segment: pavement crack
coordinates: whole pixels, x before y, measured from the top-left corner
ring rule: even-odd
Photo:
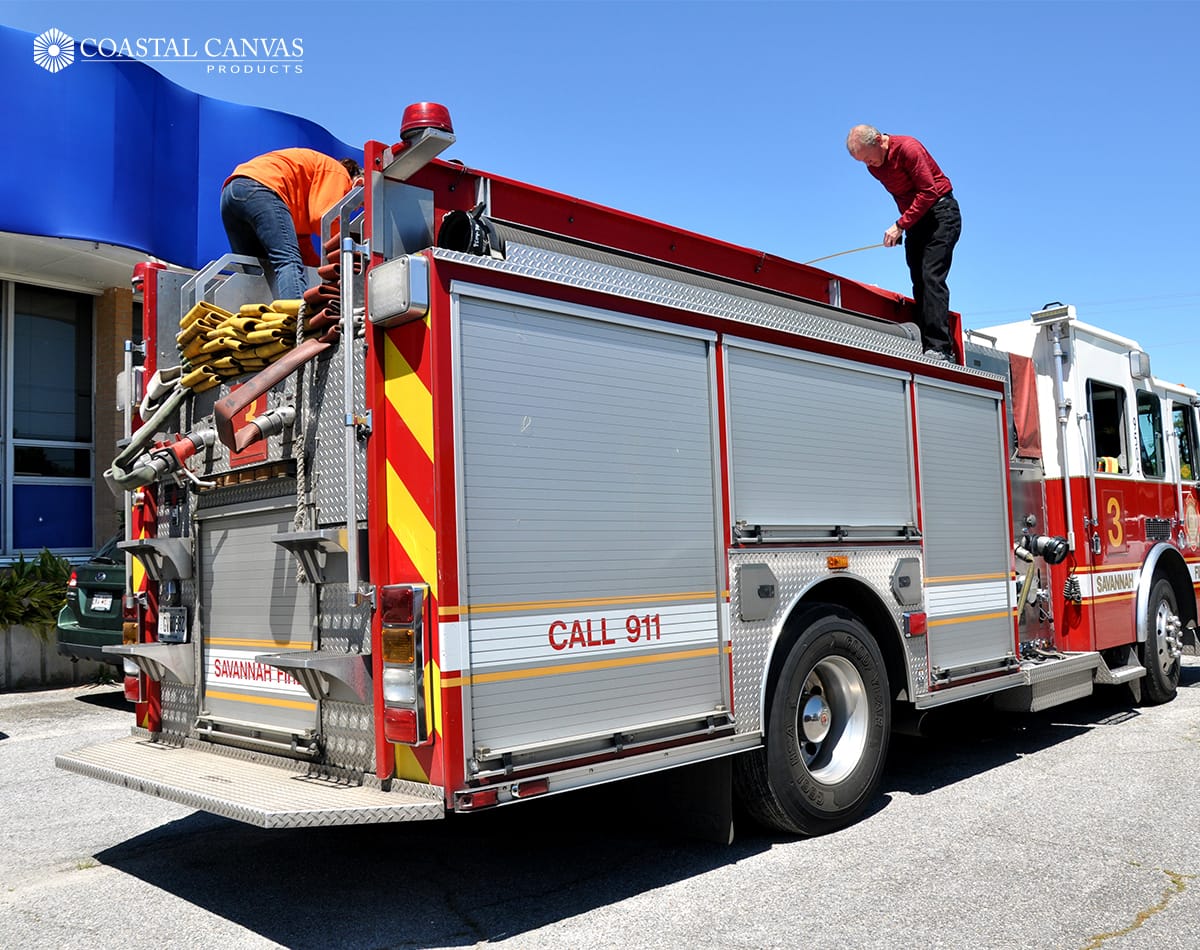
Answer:
[[[1095,935],[1080,950],[1097,950],[1107,941],[1114,938],[1125,936],[1140,928],[1152,917],[1165,910],[1174,898],[1185,891],[1189,882],[1195,879],[1196,875],[1185,874],[1165,869],[1158,869],[1167,877],[1170,882],[1163,892],[1161,899],[1155,904],[1138,912],[1131,923],[1123,928]]]

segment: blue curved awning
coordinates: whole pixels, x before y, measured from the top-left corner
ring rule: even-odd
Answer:
[[[5,89],[8,144],[0,153],[0,231],[94,241],[137,249],[172,263],[195,268],[229,250],[218,209],[221,183],[238,163],[263,152],[285,147],[309,147],[337,157],[350,156],[362,161],[362,147],[350,147],[313,122],[281,112],[212,99],[184,89],[142,63],[126,59],[84,64],[77,62],[53,74],[34,63],[34,34],[0,26],[0,88]]]

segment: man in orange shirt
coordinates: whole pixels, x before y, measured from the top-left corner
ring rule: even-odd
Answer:
[[[321,216],[347,193],[362,170],[353,158],[338,160],[308,148],[291,148],[266,153],[237,166],[223,184],[220,207],[223,224],[233,253],[255,256],[269,265],[268,279],[276,299],[301,299],[307,287],[304,265],[317,266],[321,263],[312,243],[313,234],[319,236]]]

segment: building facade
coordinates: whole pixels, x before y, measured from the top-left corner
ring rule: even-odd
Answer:
[[[140,337],[141,306],[129,283],[135,263],[150,258],[193,269],[229,250],[219,216],[220,185],[235,164],[275,148],[310,147],[337,157],[362,154],[310,121],[295,116],[203,97],[172,83],[145,64],[125,59],[47,65],[42,37],[0,26],[0,83],[13,92],[4,103],[22,145],[0,150],[0,563],[47,548],[64,556],[86,556],[121,527],[121,505],[103,481],[126,422],[118,409],[117,377],[124,364],[126,341]]]

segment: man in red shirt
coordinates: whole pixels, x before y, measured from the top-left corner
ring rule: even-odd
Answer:
[[[949,180],[923,145],[916,138],[881,133],[873,126],[857,125],[849,133],[846,146],[853,158],[866,164],[871,175],[881,182],[897,203],[901,217],[885,231],[883,243],[888,247],[897,246],[905,236],[906,257],[913,285],[913,296],[920,322],[923,343],[928,356],[956,359],[949,329],[949,293],[947,281],[954,248],[961,233],[961,214]]]
[[[301,299],[307,287],[305,265],[318,266],[320,261],[311,238],[319,235],[322,215],[351,190],[352,182],[362,171],[352,158],[337,160],[309,148],[289,148],[260,155],[237,166],[223,184],[220,209],[232,252],[257,257],[270,265],[269,281],[276,299]]]

